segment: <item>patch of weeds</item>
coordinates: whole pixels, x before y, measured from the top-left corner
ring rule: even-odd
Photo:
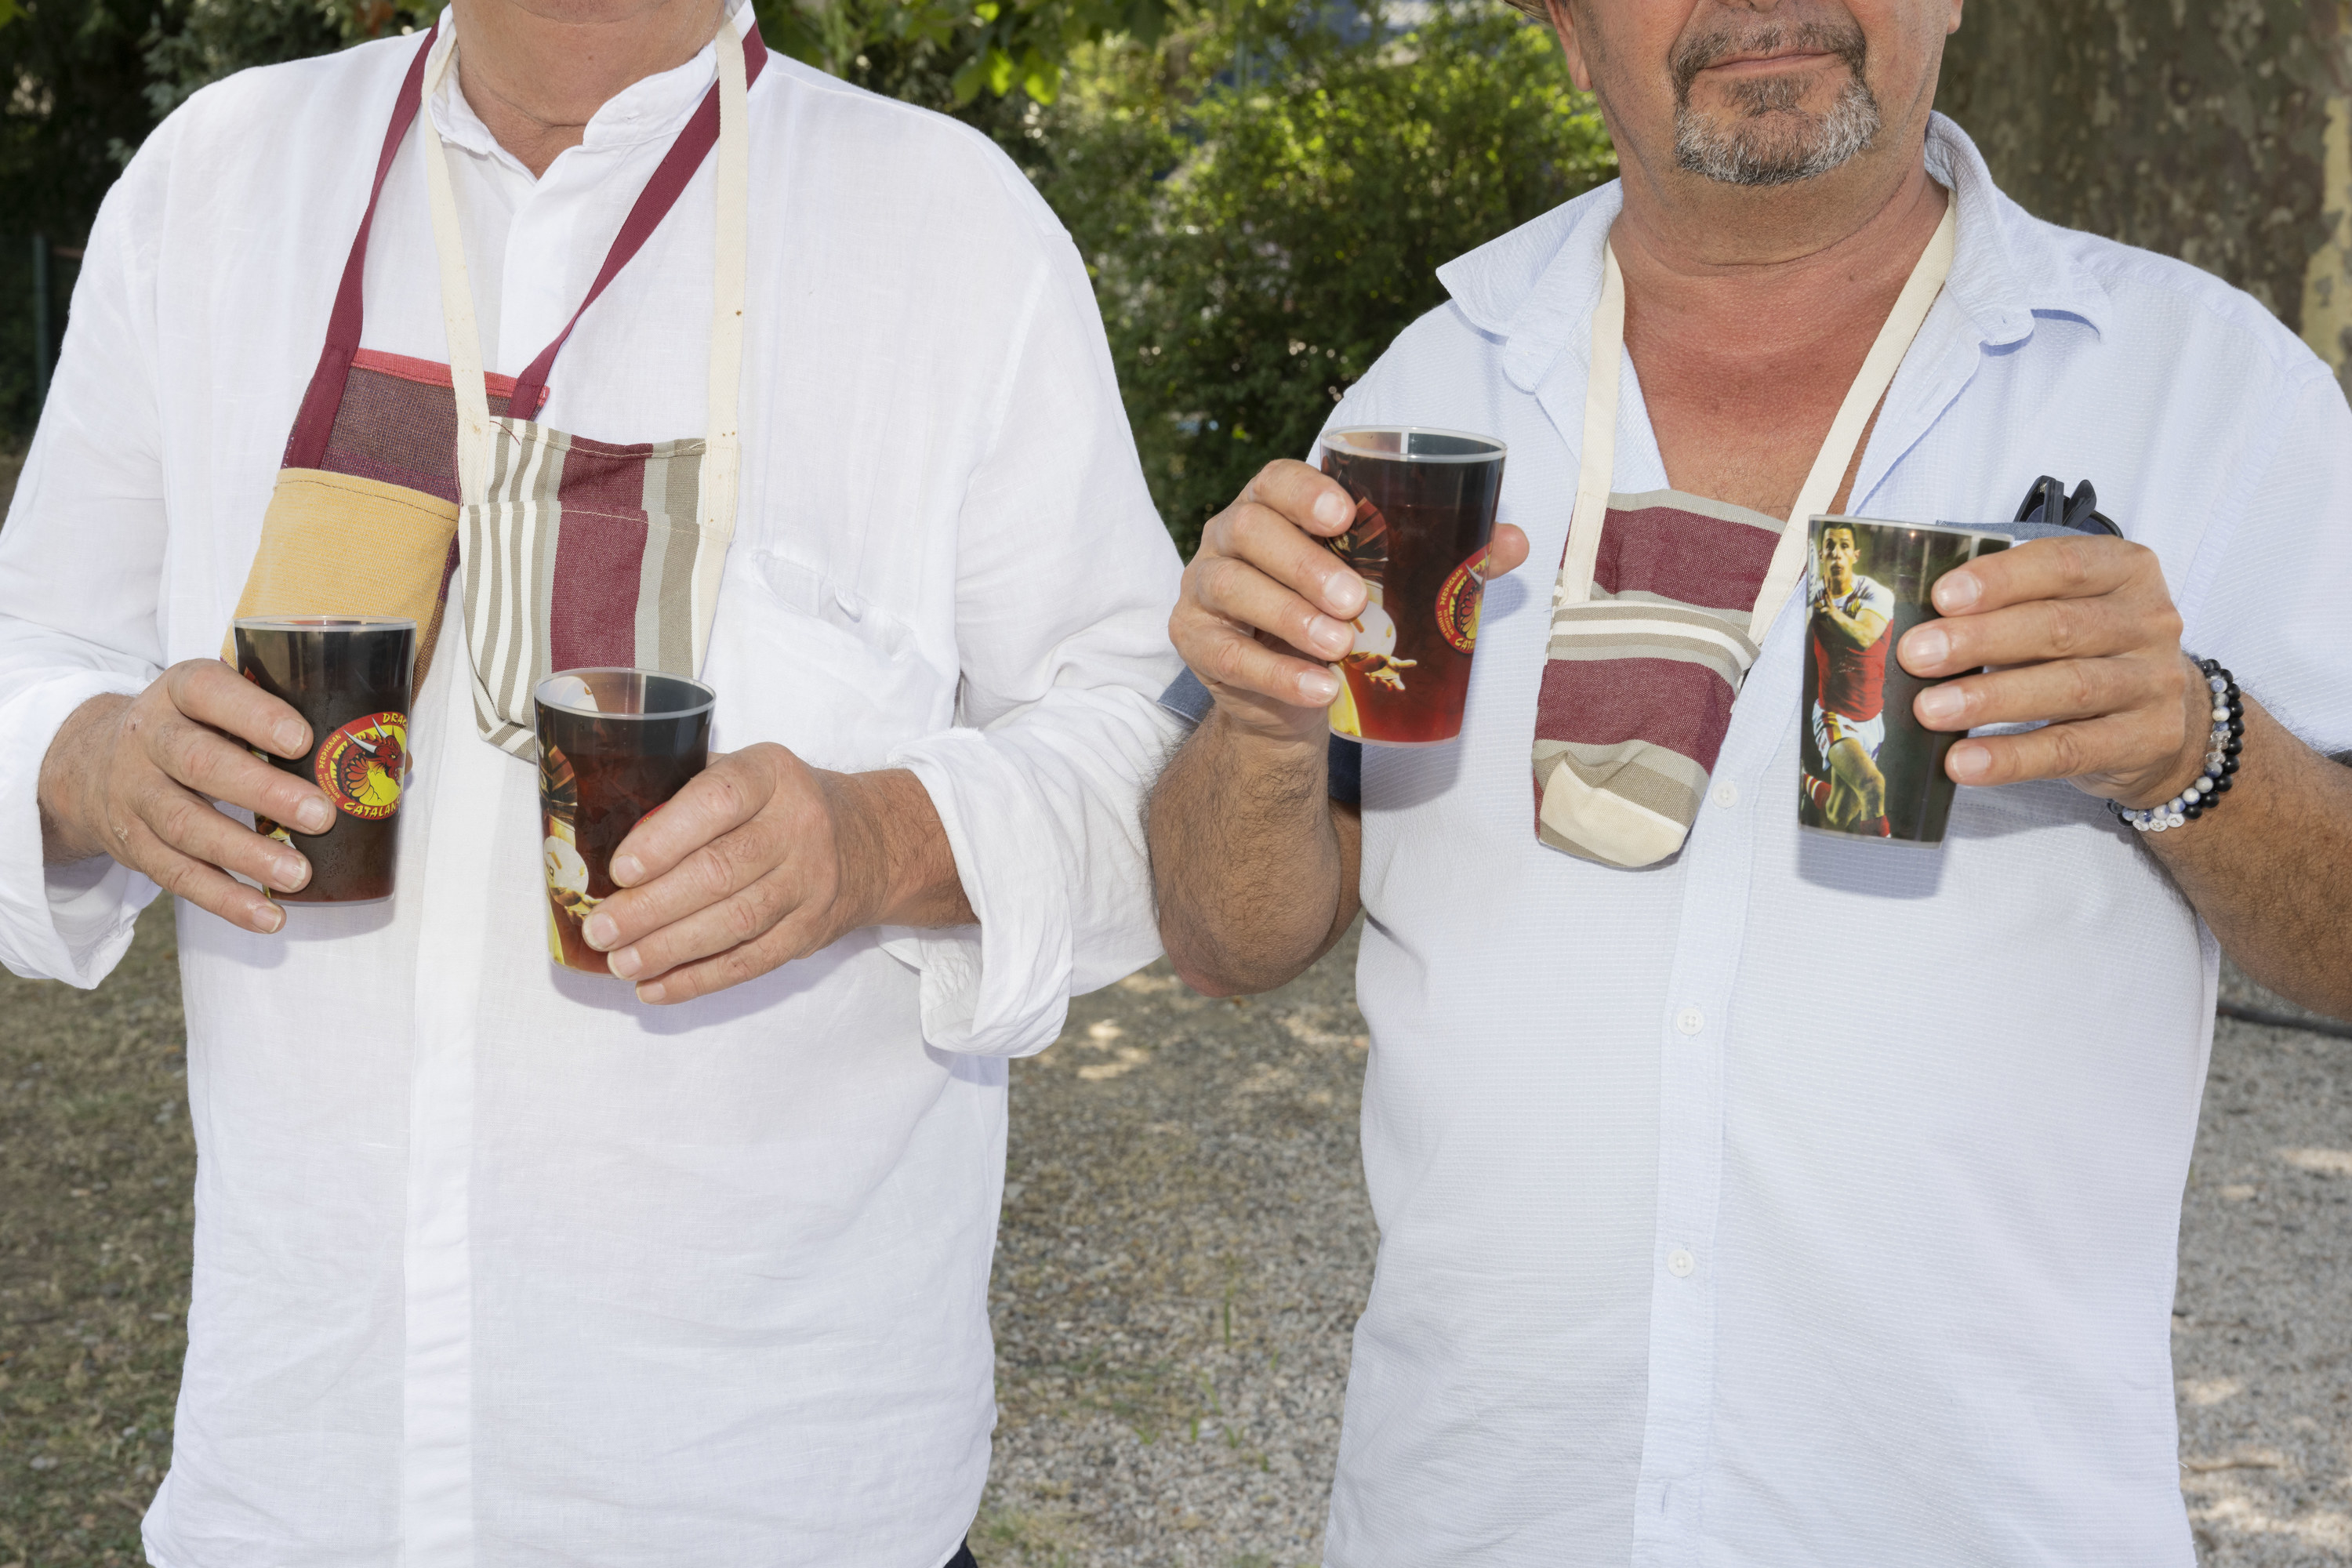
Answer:
[[[984,1512],[971,1533],[980,1556],[995,1568],[1078,1568],[1078,1550],[1085,1544],[1076,1516],[1067,1510],[1004,1509]]]

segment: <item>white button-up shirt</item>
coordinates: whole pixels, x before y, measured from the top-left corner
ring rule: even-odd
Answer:
[[[2216,946],[2136,836],[2064,783],[1962,790],[1939,850],[1798,833],[1802,596],[1780,616],[1738,702],[1709,796],[1678,859],[1651,870],[1615,870],[1540,847],[1532,825],[1530,746],[1557,563],[1576,493],[1591,313],[1619,190],[1599,189],[1443,269],[1453,300],[1411,328],[1336,412],[1334,424],[1419,424],[1493,433],[1510,446],[1500,514],[1531,536],[1530,565],[1488,588],[1460,744],[1365,752],[1360,995],[1372,1029],[1363,1154],[1382,1240],[1370,1303],[1359,1326],[1328,1540],[1330,1563],[1667,1568],[2193,1563],[2178,1479],[2168,1339],[2177,1228],[2215,1005]],[[1885,402],[1849,510],[1891,520],[1999,521],[2041,473],[2095,481],[2104,511],[2159,554],[2194,649],[2221,659],[2281,721],[2326,752],[2352,747],[2352,415],[2325,366],[2247,297],[2184,265],[2039,223],[2000,195],[1962,132],[1937,119],[1927,156],[1958,201],[1956,266]],[[1614,490],[1668,486],[1631,361],[1624,365]]]
[[[179,920],[198,1171],[191,1335],[171,1468],[145,1524],[151,1560],[168,1568],[462,1568],[529,1563],[931,1568],[955,1550],[980,1501],[993,1412],[985,1300],[1005,1140],[1006,1058],[1050,1042],[1071,993],[1104,984],[1156,954],[1136,804],[1175,726],[1151,701],[1177,668],[1164,629],[1180,568],[1142,484],[1082,262],[1026,181],[980,136],[773,57],[751,93],[751,269],[741,502],[705,674],[718,689],[717,745],[777,741],[826,769],[914,768],[936,802],[980,927],[952,933],[863,932],[754,982],[676,1008],[640,1007],[625,984],[555,970],[546,957],[535,771],[475,737],[454,613],[415,711],[398,897],[383,907],[293,907],[282,935],[257,937],[184,905]],[[68,710],[221,647],[371,178],[393,97],[418,38],[240,75],[199,95],[155,132],[109,197],[91,239],[55,386],[0,545],[0,958],[18,973],[95,984],[119,957],[152,885],[103,861],[44,873],[35,802],[36,767]],[[448,142],[489,368],[518,373],[575,309],[630,204],[715,75],[711,52],[625,90],[535,182],[447,95],[432,110]],[[715,201],[711,163],[581,325],[551,374],[548,424],[608,441],[702,433]],[[446,360],[419,139],[412,132],[385,187],[367,268],[367,348]]]

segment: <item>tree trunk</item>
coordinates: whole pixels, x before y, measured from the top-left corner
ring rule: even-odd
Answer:
[[[1975,137],[2001,187],[2038,216],[2181,258],[2248,290],[2304,337],[2352,389],[2352,0],[1969,0],[1962,26],[1948,44],[1937,102]]]

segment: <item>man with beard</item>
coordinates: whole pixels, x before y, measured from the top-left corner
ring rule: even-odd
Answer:
[[[1553,0],[1547,16],[1615,137],[1623,177],[1442,268],[1452,300],[1411,327],[1333,414],[1334,425],[1472,428],[1509,443],[1492,571],[1538,556],[1559,574],[1492,580],[1458,744],[1362,751],[1358,791],[1328,754],[1323,712],[1363,589],[1322,544],[1349,520],[1349,497],[1303,463],[1272,464],[1207,531],[1171,626],[1211,700],[1155,791],[1149,825],[1164,940],[1181,973],[1213,993],[1281,983],[1366,913],[1359,993],[1373,1032],[1362,1152],[1382,1247],[1355,1347],[1326,1559],[1333,1565],[2191,1564],[2178,1477],[2168,1335],[2177,1227],[2213,1010],[2218,942],[2264,984],[2327,1011],[2352,1008],[2352,773],[2323,755],[2352,747],[2352,652],[2334,631],[2352,594],[2352,416],[2327,369],[2246,297],[2185,266],[2037,222],[1999,194],[1968,137],[1929,108],[1957,0]],[[1832,511],[1921,521],[2000,519],[2042,473],[2091,477],[2126,538],[2055,532],[1954,571],[1898,647],[1924,724],[1955,732],[1950,837],[1932,852],[1798,833],[1805,521]],[[2123,826],[2110,806],[2165,809],[2162,834]]]

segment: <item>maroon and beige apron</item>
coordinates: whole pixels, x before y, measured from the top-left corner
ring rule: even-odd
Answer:
[[[1624,322],[1624,284],[1612,247],[1605,249],[1603,292],[1594,313],[1579,488],[1557,584],[1532,752],[1539,842],[1580,858],[1628,868],[1657,863],[1680,850],[1703,799],[1739,691],[1766,633],[1804,572],[1809,519],[1832,510],[1873,416],[1948,275],[1955,243],[1957,203],[1951,201],[1850,388],[1787,520],[1671,489],[1633,495],[1612,492]]]
[[[464,616],[478,731],[512,755],[532,756],[530,688],[552,669],[620,664],[694,676],[707,651],[720,572],[733,529],[740,452],[737,416],[747,243],[748,88],[765,64],[765,49],[746,6],[740,38],[722,24],[717,80],[646,184],[576,314],[519,378],[485,375],[446,158],[428,105],[456,58],[456,39],[430,34],[407,69],[384,138],[371,195],[345,267],[320,361],[295,423],[236,616],[320,613],[408,616],[420,625],[418,688],[452,590]],[[707,430],[702,437],[634,444],[594,442],[535,423],[556,356],[585,311],[656,229],[715,145],[717,152],[717,243]],[[361,350],[365,251],[381,193],[399,147],[420,113],[451,365]]]

